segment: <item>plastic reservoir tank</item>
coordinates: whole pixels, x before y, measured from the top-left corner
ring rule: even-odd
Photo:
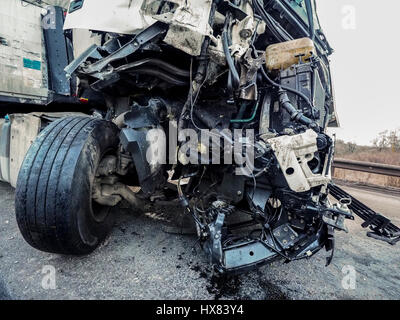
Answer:
[[[299,55],[303,55],[302,60],[303,62],[308,59],[313,55],[316,55],[316,50],[313,41],[309,38],[302,38],[298,39],[289,41],[268,46],[266,50],[266,65],[269,71],[285,70],[291,66],[299,63]]]

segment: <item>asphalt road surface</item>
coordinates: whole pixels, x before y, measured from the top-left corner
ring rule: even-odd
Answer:
[[[322,251],[310,260],[294,262],[290,264],[276,262],[249,274],[223,279],[211,277],[205,257],[196,245],[196,238],[192,236],[177,236],[162,232],[165,216],[150,214],[140,216],[127,210],[116,212],[117,220],[111,236],[95,253],[86,257],[68,257],[40,252],[27,245],[20,234],[15,220],[14,205],[14,190],[7,185],[0,183],[0,299],[157,299],[164,300],[177,299],[292,299],[400,299],[400,244],[396,247],[366,237],[366,231],[360,227],[360,220],[347,222],[351,234],[338,233],[336,254],[332,265],[325,268],[326,251]],[[400,196],[348,188],[346,190],[376,210],[389,217],[400,226]],[[348,269],[347,265],[355,271],[355,289],[349,288],[345,285]],[[48,278],[52,273],[51,269],[55,271],[54,278]]]

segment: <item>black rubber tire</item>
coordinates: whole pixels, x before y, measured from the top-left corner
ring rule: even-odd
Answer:
[[[104,155],[117,150],[119,143],[119,130],[112,122],[86,117],[69,117],[58,120],[44,129],[30,148],[21,167],[17,183],[15,204],[17,223],[24,238],[30,245],[39,250],[52,253],[71,255],[84,255],[93,252],[109,233],[113,224],[113,217],[109,212],[111,208],[99,208],[92,203],[92,187],[99,162]],[[107,212],[100,217],[96,216],[98,210]]]

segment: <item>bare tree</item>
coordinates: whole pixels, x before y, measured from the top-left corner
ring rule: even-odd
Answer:
[[[397,130],[387,130],[383,132],[381,132],[377,138],[373,140],[373,142],[374,146],[378,148],[381,151],[385,149],[391,148],[394,151],[399,151],[400,149],[400,129],[395,129]]]

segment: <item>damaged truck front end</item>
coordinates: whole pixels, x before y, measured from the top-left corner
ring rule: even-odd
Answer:
[[[334,139],[328,134],[328,126],[338,126],[328,58],[332,51],[320,27],[314,0],[175,0],[171,1],[151,0],[78,0],[71,3],[64,27],[76,43],[78,30],[91,30],[85,42],[90,43],[65,70],[68,76],[80,78],[78,96],[87,95],[101,97],[106,107],[97,113],[110,127],[107,132],[118,137],[113,149],[94,148],[93,171],[88,179],[88,196],[92,204],[89,211],[92,217],[126,199],[133,204],[178,200],[187,216],[192,217],[202,247],[217,271],[234,273],[249,270],[276,259],[283,259],[288,262],[310,257],[323,248],[330,252],[327,263],[332,262],[335,230],[346,231],[345,219],[354,219],[350,200],[344,195],[336,205],[330,202],[331,171],[335,147]],[[47,251],[73,254],[93,251],[107,233],[97,231],[106,221],[104,213],[93,220],[71,216],[79,221],[78,248],[66,237],[57,237],[60,250],[45,244],[58,234],[50,232],[43,237],[33,234],[24,218],[27,214],[25,200],[29,185],[23,172],[20,176],[21,191],[17,200],[24,237],[36,248]],[[28,157],[24,167],[34,167],[37,160]],[[141,190],[135,194],[127,186],[137,186]],[[56,125],[42,135],[51,135]],[[65,233],[74,233],[72,224]],[[104,133],[102,139],[113,140]],[[69,192],[67,183],[63,192]]]

